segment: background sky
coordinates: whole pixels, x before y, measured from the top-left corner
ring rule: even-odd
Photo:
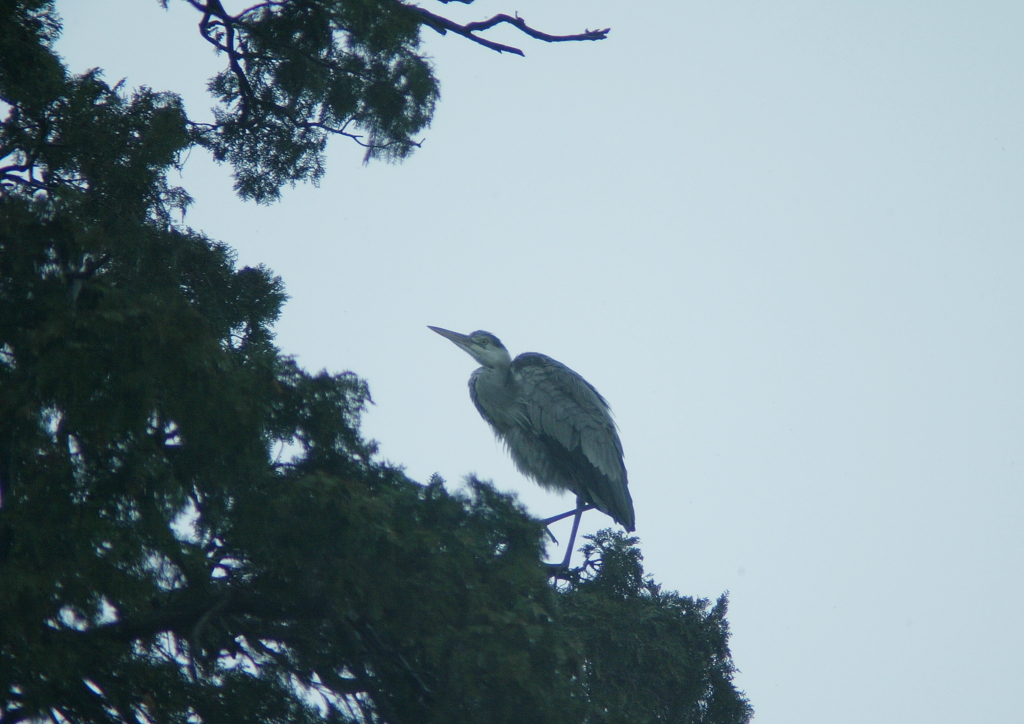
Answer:
[[[282,203],[263,208],[233,197],[229,172],[195,150],[181,180],[196,200],[185,222],[237,248],[240,264],[265,264],[283,277],[291,297],[277,328],[279,345],[309,369],[353,370],[369,381],[375,402],[364,424],[386,457],[423,482],[436,470],[455,487],[471,471],[513,492],[539,517],[567,510],[573,501],[547,493],[519,475],[470,402],[465,384],[475,363],[425,325],[495,332],[512,352],[543,351],[583,374],[611,402],[620,426],[647,570],[668,588],[711,599],[729,590],[733,653],[759,724],[1019,722],[1024,662],[1024,320],[1024,3],[1013,2],[649,2],[482,0],[470,7],[423,2],[433,10],[464,21],[516,10],[534,26],[558,34],[611,26],[607,41],[552,46],[503,30],[489,36],[524,48],[526,59],[494,53],[455,36],[423,35],[442,83],[442,99],[422,149],[401,166],[361,165],[361,149],[343,139],[333,142],[324,183],[285,191]],[[65,31],[58,48],[74,71],[104,67],[107,79],[179,92],[194,119],[209,117],[204,83],[222,64],[197,34],[198,13],[177,0],[164,12],[155,0],[61,0]],[[586,533],[611,523],[592,512],[583,519]]]

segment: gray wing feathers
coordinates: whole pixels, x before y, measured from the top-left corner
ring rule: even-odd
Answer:
[[[552,437],[569,450],[580,447],[589,462],[614,481],[625,481],[626,474],[622,459],[623,452],[609,408],[602,396],[579,375],[564,365],[543,355],[531,353],[518,356],[512,370],[522,391],[526,414],[530,427]]]
[[[601,395],[579,375],[564,365],[544,355],[528,353],[515,358],[511,371],[520,394],[520,413],[524,427],[555,440],[568,452],[579,449],[587,461],[602,474],[584,482],[587,488],[584,492],[599,509],[615,518],[631,531],[633,524],[633,509],[627,486],[627,474],[622,460],[623,450],[607,403]]]

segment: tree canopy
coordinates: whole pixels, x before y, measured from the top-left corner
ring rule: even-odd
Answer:
[[[363,132],[371,156],[399,158],[411,151],[437,100],[437,83],[417,44],[420,27],[452,31],[498,51],[478,33],[502,21],[549,41],[517,18],[498,16],[475,26],[458,26],[421,8],[389,0],[294,0],[266,2],[230,17],[217,1],[187,0],[202,13],[202,33],[226,53],[229,66],[210,86],[223,105],[213,126],[191,123],[174,93],[108,87],[97,71],[73,76],[53,50],[61,25],[49,0],[0,0],[0,96],[6,113],[0,133],[0,723],[165,724],[364,722],[747,722],[751,707],[733,685],[724,595],[714,604],[664,591],[645,574],[636,540],[604,530],[585,546],[586,563],[555,586],[544,565],[542,527],[511,498],[476,480],[451,493],[438,478],[421,485],[378,459],[359,431],[359,416],[370,398],[366,383],[352,373],[308,373],[274,345],[272,327],[286,298],[283,282],[264,267],[237,268],[231,249],[174,220],[190,199],[167,179],[188,148],[201,144],[234,165],[240,194],[262,201],[274,198],[282,184],[322,174],[324,134]]]

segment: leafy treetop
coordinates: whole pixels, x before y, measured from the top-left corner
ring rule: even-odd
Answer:
[[[484,20],[461,24],[421,6],[399,0],[274,0],[257,3],[232,15],[219,0],[184,0],[201,13],[200,34],[227,60],[225,69],[210,80],[209,89],[217,101],[214,123],[187,123],[191,141],[209,149],[217,160],[230,162],[235,171],[236,189],[241,196],[265,202],[278,198],[282,185],[303,180],[318,181],[324,173],[326,143],[331,136],[346,136],[366,148],[366,159],[403,160],[421,144],[417,137],[430,123],[440,93],[432,65],[421,49],[421,31],[424,27],[442,34],[453,33],[492,50],[522,55],[521,49],[486,38],[485,31],[500,25],[512,26],[531,38],[552,42],[599,40],[607,37],[608,29],[555,36],[531,27],[519,15],[498,14]]]

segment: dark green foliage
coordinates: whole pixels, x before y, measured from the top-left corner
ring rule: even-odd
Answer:
[[[232,16],[218,0],[186,0],[203,14],[199,25],[203,36],[226,58],[227,67],[209,82],[209,90],[218,100],[214,124],[192,124],[193,137],[219,160],[228,160],[235,169],[236,189],[241,196],[264,202],[277,199],[282,185],[300,180],[318,181],[324,173],[324,152],[330,135],[348,136],[367,149],[365,159],[404,160],[420,143],[415,137],[430,124],[440,87],[429,61],[419,47],[422,26],[443,34],[451,31],[493,50],[523,54],[518,49],[487,40],[478,34],[498,24],[508,24],[533,37],[550,42],[603,39],[608,31],[587,31],[579,35],[554,36],[531,29],[521,18],[501,14],[481,22],[461,25],[402,0],[294,0],[259,3]]]
[[[404,4],[390,0],[363,0],[343,2],[300,0],[292,3],[259,5],[234,17],[213,8],[203,29],[205,36],[229,57],[230,65],[210,82],[210,90],[220,102],[213,129],[200,129],[199,140],[212,149],[217,159],[228,159],[236,169],[237,190],[245,197],[263,200],[275,198],[281,185],[301,179],[317,180],[323,175],[324,150],[330,133],[351,136],[367,147],[367,158],[404,159],[418,144],[414,137],[429,124],[439,92],[430,64],[419,51],[419,19]]]
[[[737,724],[750,718],[747,704],[732,686],[723,607],[663,593],[644,576],[632,541],[604,534],[587,551],[594,564],[557,591],[542,563],[541,527],[510,499],[477,480],[455,495],[436,480],[422,486],[373,459],[374,447],[359,434],[359,415],[370,398],[365,383],[352,374],[307,373],[274,347],[271,329],[285,300],[282,282],[263,267],[237,269],[230,249],[173,221],[189,197],[166,178],[194,138],[175,95],[107,87],[97,72],[71,77],[50,50],[59,27],[48,2],[0,0],[0,97],[9,107],[0,134],[0,724],[42,720],[88,724],[310,723],[322,721],[475,722],[694,721]],[[374,4],[343,3],[363,35],[368,56],[414,34],[404,16],[384,23]],[[271,23],[267,27],[279,57],[303,56],[302,42]],[[285,87],[310,70],[280,63],[270,84]],[[250,149],[257,164],[269,163],[259,143]]]
[[[712,607],[709,601],[679,596],[676,592],[666,592],[643,572],[642,557],[634,538],[606,529],[589,538],[592,542],[581,548],[587,560],[561,597],[563,626],[580,640],[584,656],[582,680],[593,721],[638,724],[653,722],[745,722],[752,715],[751,707],[730,683],[735,670],[728,650],[727,599],[724,593]]]

